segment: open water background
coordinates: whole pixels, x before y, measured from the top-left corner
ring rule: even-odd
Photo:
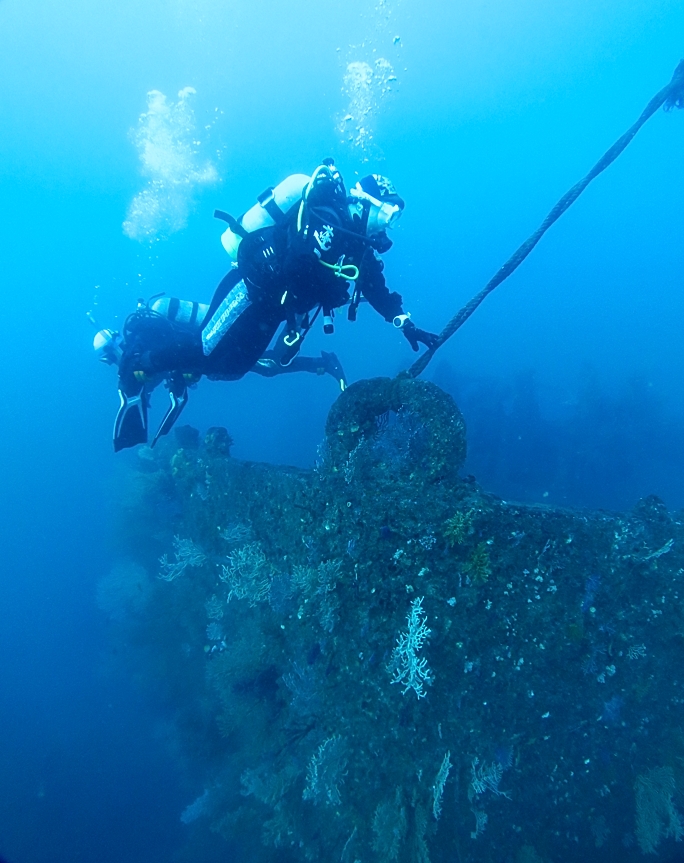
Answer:
[[[533,230],[560,195],[581,177],[669,79],[683,52],[684,10],[676,0],[426,1],[295,0],[122,0],[114,5],[85,0],[0,0],[0,221],[3,383],[0,416],[2,561],[0,568],[0,852],[12,863],[50,861],[167,861],[184,838],[178,815],[188,800],[164,736],[164,720],[125,673],[104,672],[108,636],[95,603],[95,584],[115,556],[110,523],[117,504],[118,473],[136,454],[113,455],[109,436],[117,403],[114,372],[92,361],[86,312],[91,309],[103,326],[120,323],[137,299],[161,292],[207,301],[227,266],[213,207],[241,213],[262,189],[333,154],[347,179],[376,169],[392,178],[408,203],[386,271],[419,325],[437,331]],[[684,114],[656,115],[612,168],[594,183],[515,274],[439,354],[428,375],[456,394],[471,430],[470,469],[486,487],[507,497],[563,505],[624,508],[650,492],[661,495],[671,509],[682,508],[684,253],[682,234]],[[225,425],[236,440],[236,457],[311,465],[336,388],[331,380],[304,375],[272,381],[249,377],[236,384],[200,384],[183,419],[196,426]],[[337,350],[351,379],[395,373],[414,359],[406,342],[366,306],[353,327],[341,318],[333,341],[313,333],[307,350]],[[156,198],[163,218],[142,243],[121,228],[133,202],[155,176],[182,188],[181,196]],[[342,91],[349,62],[391,63],[390,91]],[[339,119],[364,107],[371,106],[364,122],[366,151],[340,140]],[[150,89],[165,94],[171,113],[155,127],[143,119]],[[190,86],[186,114],[173,113],[181,89]],[[142,176],[135,129],[153,175]]]

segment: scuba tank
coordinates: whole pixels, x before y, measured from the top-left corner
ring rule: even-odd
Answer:
[[[258,197],[256,204],[237,220],[222,211],[215,211],[215,216],[228,222],[229,226],[221,237],[221,243],[233,262],[237,261],[238,246],[246,235],[274,225],[281,221],[292,207],[301,201],[304,188],[310,183],[311,177],[303,174],[292,174],[275,187],[268,189]]]
[[[201,328],[209,308],[209,304],[206,304],[162,296],[150,304],[150,309],[170,321],[194,327]]]

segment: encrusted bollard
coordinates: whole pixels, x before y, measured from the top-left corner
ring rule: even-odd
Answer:
[[[414,447],[419,464],[414,464],[413,469],[419,468],[421,479],[430,481],[435,479],[455,476],[463,465],[466,457],[465,422],[452,397],[431,382],[407,379],[374,378],[353,383],[338,399],[330,411],[326,426],[326,438],[333,469],[340,469],[362,442],[379,441],[394,421],[404,425],[405,440],[402,444],[410,456],[411,438],[420,445]]]

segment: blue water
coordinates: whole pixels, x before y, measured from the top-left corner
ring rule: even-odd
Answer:
[[[135,688],[135,670],[115,665],[94,588],[115,555],[111,525],[120,506],[117,477],[136,454],[112,455],[110,436],[116,400],[114,372],[93,361],[88,310],[104,325],[119,325],[137,299],[161,292],[207,301],[228,266],[213,208],[240,213],[266,187],[295,171],[307,172],[332,153],[347,180],[376,169],[391,177],[408,203],[385,271],[419,326],[436,331],[480,288],[558,199],[636,118],[650,97],[668,81],[681,55],[684,9],[676,0],[574,0],[476,3],[433,0],[247,2],[243,0],[126,0],[112,5],[86,0],[0,0],[0,185],[3,393],[0,411],[2,562],[0,581],[0,853],[12,863],[40,861],[167,861],[183,840],[179,814],[189,797],[175,762],[162,708]],[[660,494],[672,510],[682,506],[684,256],[682,225],[684,114],[658,112],[611,169],[594,182],[515,274],[440,352],[426,374],[457,396],[470,428],[470,469],[489,490],[514,499],[578,506],[629,507],[645,494]],[[236,457],[311,465],[336,388],[331,380],[304,375],[271,381],[249,376],[236,384],[201,383],[183,419],[199,427],[225,425],[234,437]],[[191,86],[195,167],[211,166],[217,181],[191,181],[186,227],[160,229],[141,243],[121,228],[137,195],[147,188],[133,134],[154,88],[176,106],[180,89]],[[336,350],[350,379],[397,373],[414,359],[404,339],[365,306],[353,327],[341,318],[333,340],[313,332],[306,351]],[[337,125],[350,107],[342,83],[349,63],[382,59],[392,65],[391,93],[372,95],[367,119],[377,154],[340,141]]]

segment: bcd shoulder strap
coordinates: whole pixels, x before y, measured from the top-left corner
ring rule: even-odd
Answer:
[[[233,216],[224,211],[216,209],[214,212],[214,217],[226,222],[229,226],[232,232],[244,240],[248,235],[248,233]]]
[[[257,197],[257,201],[266,211],[273,220],[276,225],[283,223],[286,217],[286,215],[278,205],[275,200],[273,187],[270,187]]]

